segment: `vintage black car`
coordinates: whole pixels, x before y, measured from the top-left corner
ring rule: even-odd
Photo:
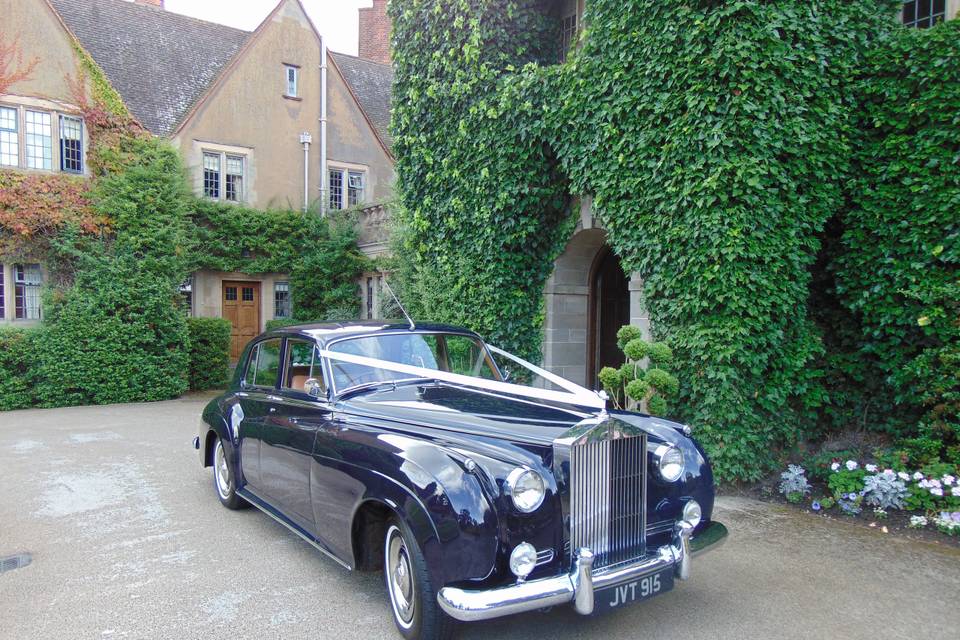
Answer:
[[[223,505],[234,510],[252,503],[347,569],[383,570],[396,625],[406,638],[434,639],[449,636],[454,620],[475,621],[570,603],[582,614],[607,611],[663,593],[690,575],[691,558],[726,538],[726,527],[712,519],[714,488],[710,464],[686,426],[642,414],[606,410],[603,398],[485,344],[476,334],[454,326],[350,323],[294,326],[262,334],[246,346],[230,388],[206,406],[195,443],[203,466],[213,466],[214,487]],[[506,382],[504,362],[530,370],[526,385]],[[533,387],[530,377],[543,375],[547,381]]]

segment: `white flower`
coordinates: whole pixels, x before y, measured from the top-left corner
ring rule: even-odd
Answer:
[[[837,462],[835,462],[831,464],[831,470],[835,472],[839,470],[840,466],[841,465]]]
[[[913,528],[920,528],[925,527],[928,523],[926,517],[922,516],[911,516],[909,526]]]
[[[943,491],[940,487],[935,487],[930,489],[930,493],[935,496],[942,497],[943,495]]]
[[[960,486],[955,486],[951,488],[951,495],[955,497],[960,497]]]
[[[929,486],[939,488],[941,485],[940,481],[937,479],[930,479],[929,482]]]
[[[852,460],[848,460],[845,464],[846,468],[850,471],[856,470],[859,466],[857,462]]]
[[[877,465],[873,464],[865,464],[865,469],[867,472],[874,473],[876,472],[878,468]]]
[[[913,474],[913,479],[917,481],[923,480],[924,476],[920,471],[918,471]]]
[[[944,475],[941,479],[944,485],[950,486],[954,484],[954,483],[956,479],[953,475],[946,474],[948,475]]]
[[[910,475],[907,473],[902,471],[897,473],[897,475],[899,479],[906,482],[910,480]]]

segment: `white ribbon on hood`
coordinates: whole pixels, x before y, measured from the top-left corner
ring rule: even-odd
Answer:
[[[352,354],[332,351],[325,349],[320,350],[320,355],[334,361],[339,361],[392,371],[418,378],[432,379],[459,385],[538,400],[551,401],[588,407],[603,410],[607,404],[605,398],[597,393],[575,384],[503,350],[487,345],[491,352],[509,359],[564,390],[557,391],[526,386],[410,365]]]

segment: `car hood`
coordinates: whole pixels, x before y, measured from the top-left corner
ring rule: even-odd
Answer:
[[[503,439],[517,444],[550,445],[556,437],[591,414],[587,409],[571,406],[554,405],[440,383],[424,383],[370,391],[350,397],[338,403],[337,409],[345,413],[464,434]]]

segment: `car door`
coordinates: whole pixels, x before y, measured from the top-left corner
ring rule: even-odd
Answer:
[[[258,496],[265,497],[270,494],[263,477],[261,463],[261,442],[266,420],[272,408],[275,413],[274,399],[279,373],[281,339],[268,339],[255,344],[250,350],[240,390],[237,394],[239,403],[232,408],[230,420],[235,440],[239,440],[240,454],[240,467],[243,480],[241,488],[252,489]]]
[[[287,338],[285,346],[280,391],[273,399],[264,423],[261,439],[261,473],[269,493],[278,509],[294,523],[315,536],[316,529],[311,497],[311,459],[317,434],[329,423],[330,413],[319,359],[314,341],[304,338]]]

